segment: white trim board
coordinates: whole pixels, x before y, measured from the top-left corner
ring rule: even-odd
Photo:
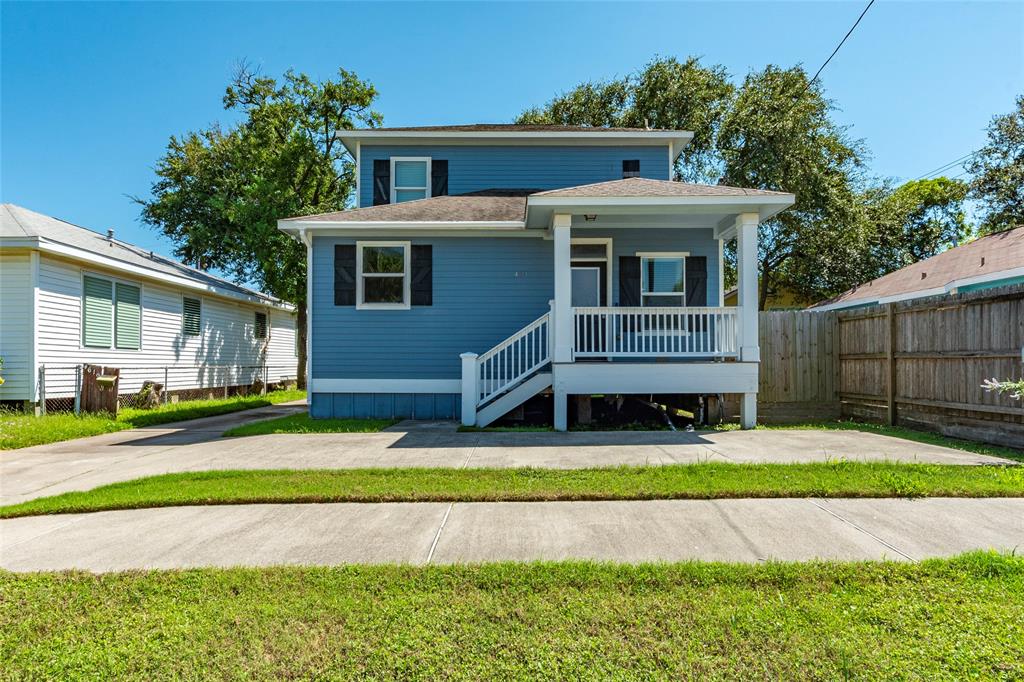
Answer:
[[[392,379],[376,378],[356,379],[320,378],[309,381],[310,393],[389,393],[393,394],[418,393],[461,394],[462,387],[460,379]]]
[[[666,393],[757,393],[759,363],[743,362],[713,362],[643,363],[617,361],[609,363],[557,363],[553,365],[554,390],[572,394],[594,394],[613,393],[633,394]]]

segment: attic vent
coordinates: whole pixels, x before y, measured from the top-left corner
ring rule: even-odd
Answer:
[[[114,229],[111,228],[107,230],[107,238],[109,241],[113,241],[114,237]]]

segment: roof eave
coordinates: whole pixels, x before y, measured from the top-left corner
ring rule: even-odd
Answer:
[[[393,140],[403,143],[418,142],[422,144],[437,144],[443,141],[462,141],[487,140],[495,142],[509,142],[529,140],[538,140],[551,144],[560,142],[572,144],[600,145],[604,141],[613,140],[620,144],[640,145],[645,144],[668,144],[671,150],[672,160],[676,159],[693,138],[692,131],[602,131],[598,129],[574,131],[393,131],[369,129],[339,131],[336,136],[354,157],[356,153],[356,141],[371,140],[383,144]]]

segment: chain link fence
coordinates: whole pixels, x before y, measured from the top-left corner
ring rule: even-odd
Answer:
[[[188,400],[226,398],[231,396],[260,394],[297,383],[296,365],[172,365],[150,366],[118,366],[117,391],[119,408],[149,409],[162,404]],[[80,412],[86,364],[44,364],[39,367],[38,386],[40,412]]]

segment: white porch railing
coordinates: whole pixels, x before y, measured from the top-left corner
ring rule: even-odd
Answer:
[[[476,358],[478,386],[476,404],[479,406],[523,381],[551,360],[551,348],[550,313],[546,313],[539,318]]]
[[[739,355],[738,332],[738,307],[578,307],[573,309],[573,354],[575,358],[598,357],[734,357]]]

